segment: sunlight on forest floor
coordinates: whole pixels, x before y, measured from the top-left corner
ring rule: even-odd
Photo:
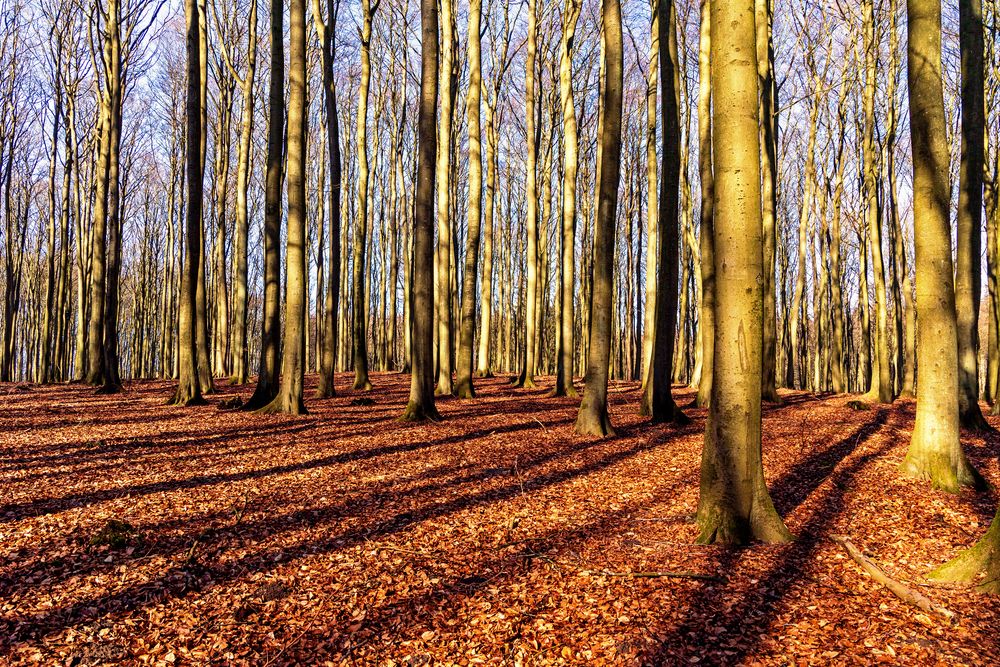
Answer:
[[[0,386],[0,662],[55,664],[383,664],[785,664],[793,662],[996,664],[1000,661],[1000,604],[970,591],[920,587],[921,592],[958,615],[953,627],[919,613],[873,582],[827,535],[846,534],[893,577],[918,588],[925,573],[980,537],[992,517],[996,494],[950,496],[897,476],[913,423],[913,402],[854,411],[845,397],[785,393],[785,405],[768,407],[764,425],[764,464],[776,506],[798,539],[790,545],[738,549],[693,546],[704,410],[687,409],[694,423],[681,429],[649,426],[637,416],[638,390],[632,383],[611,384],[612,416],[620,437],[601,441],[573,436],[576,400],[544,398],[552,379],[534,391],[512,390],[503,379],[479,381],[479,400],[440,400],[441,424],[399,424],[410,376],[375,373],[371,405],[347,389],[348,375],[339,375],[341,396],[329,401],[307,400],[310,416],[293,418],[221,411],[217,404],[249,390],[223,387],[206,408],[165,408],[172,386],[162,382],[133,383],[122,396],[98,396],[85,387]],[[971,459],[994,485],[1000,485],[1000,436],[963,438]],[[622,576],[649,572],[682,574],[682,578]]]

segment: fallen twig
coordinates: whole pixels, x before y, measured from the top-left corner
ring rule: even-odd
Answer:
[[[843,547],[850,557],[862,567],[873,579],[887,588],[901,600],[926,612],[934,614],[950,621],[954,618],[954,613],[934,603],[925,596],[890,577],[874,562],[863,554],[850,540],[847,536],[839,535],[830,535],[830,539]]]

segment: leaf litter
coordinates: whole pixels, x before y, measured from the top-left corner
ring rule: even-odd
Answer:
[[[99,396],[81,386],[36,387],[6,396],[0,412],[0,664],[268,665],[873,664],[1000,664],[1000,603],[961,587],[929,587],[922,576],[984,533],[997,503],[996,493],[949,495],[897,475],[913,425],[913,401],[855,410],[846,397],[783,393],[783,404],[764,407],[764,462],[772,497],[797,540],[789,545],[738,548],[694,546],[704,409],[686,408],[693,421],[685,427],[651,426],[637,415],[638,389],[633,383],[612,383],[611,413],[619,437],[601,440],[573,435],[576,401],[546,398],[547,388],[515,391],[504,377],[478,381],[476,401],[439,400],[442,422],[417,425],[398,423],[410,383],[404,374],[374,374],[375,391],[362,395],[340,385],[334,400],[307,400],[309,416],[264,416],[237,411],[249,388],[221,387],[204,408],[166,408],[169,383],[140,381],[119,396]],[[830,538],[845,535],[883,572],[955,614],[950,622],[920,613],[874,580]],[[995,487],[1000,484],[1000,436],[968,433],[962,437],[971,459]],[[677,390],[680,404],[691,402],[691,391]]]

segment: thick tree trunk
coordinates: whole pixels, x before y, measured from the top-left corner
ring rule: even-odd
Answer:
[[[716,302],[714,381],[703,450],[698,518],[701,543],[745,543],[754,538],[769,542],[783,542],[792,539],[770,500],[764,477],[761,454],[761,371],[763,294],[761,274],[763,269],[759,158],[758,81],[755,47],[754,0],[714,0],[711,4],[711,54],[713,63],[726,63],[725,71],[713,67],[712,92],[714,98],[713,151],[716,179],[714,221],[718,291]]]
[[[961,447],[959,413],[958,347],[949,217],[948,149],[946,139],[941,59],[941,0],[908,0],[908,79],[911,140],[913,159],[913,199],[917,285],[916,289],[917,327],[917,360],[920,376],[917,392],[916,420],[909,450],[901,468],[904,475],[928,480],[937,488],[957,493],[963,486],[982,487],[983,480],[968,461]]]

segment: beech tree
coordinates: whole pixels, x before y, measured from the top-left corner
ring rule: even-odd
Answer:
[[[601,100],[602,108],[597,209],[594,230],[593,292],[591,298],[590,339],[584,393],[575,427],[578,434],[605,436],[614,434],[607,406],[608,372],[611,354],[612,300],[612,268],[615,246],[614,219],[618,204],[622,133],[623,41],[620,4],[618,0],[602,0],[602,26],[605,74]]]
[[[713,67],[711,79],[713,101],[712,152],[715,175],[714,221],[715,271],[718,288],[715,304],[715,347],[712,393],[703,451],[698,519],[701,543],[744,543],[752,539],[781,543],[791,538],[772,503],[765,483],[761,454],[761,366],[763,300],[761,274],[763,268],[758,100],[754,0],[715,0],[710,7],[712,62],[728,64],[724,72]]]
[[[263,235],[264,281],[263,310],[258,377],[254,393],[243,407],[248,410],[257,410],[270,404],[278,394],[279,373],[279,357],[281,346],[281,319],[280,310],[281,288],[280,249],[282,205],[281,190],[285,143],[284,128],[285,121],[284,28],[282,0],[271,0],[270,30],[271,50],[265,196],[265,210]]]
[[[179,381],[172,403],[182,405],[197,405],[203,401],[197,366],[196,297],[197,277],[199,270],[199,254],[190,250],[186,253],[181,283],[181,292],[179,316]],[[201,85],[200,26],[198,19],[197,0],[185,0],[187,71],[186,117],[187,121],[187,146],[199,146],[202,129],[199,102]],[[189,249],[197,247],[202,222],[203,184],[200,160],[197,152],[189,149],[186,153],[187,179],[186,240]]]
[[[944,100],[941,70],[941,7],[938,0],[907,0],[908,36],[907,58],[910,128],[913,162],[913,198],[915,241],[918,381],[916,419],[910,446],[902,467],[903,474],[928,480],[935,487],[954,492],[965,486],[982,487],[982,478],[966,459],[960,440],[958,349],[948,190],[948,150],[946,142]]]
[[[434,303],[434,250],[433,246],[435,173],[437,145],[438,51],[438,17],[436,0],[421,0],[421,73],[420,104],[418,114],[418,155],[413,234],[413,285],[411,291],[413,322],[411,361],[411,386],[408,404],[401,418],[405,421],[436,420],[439,416],[435,406],[433,353]]]

